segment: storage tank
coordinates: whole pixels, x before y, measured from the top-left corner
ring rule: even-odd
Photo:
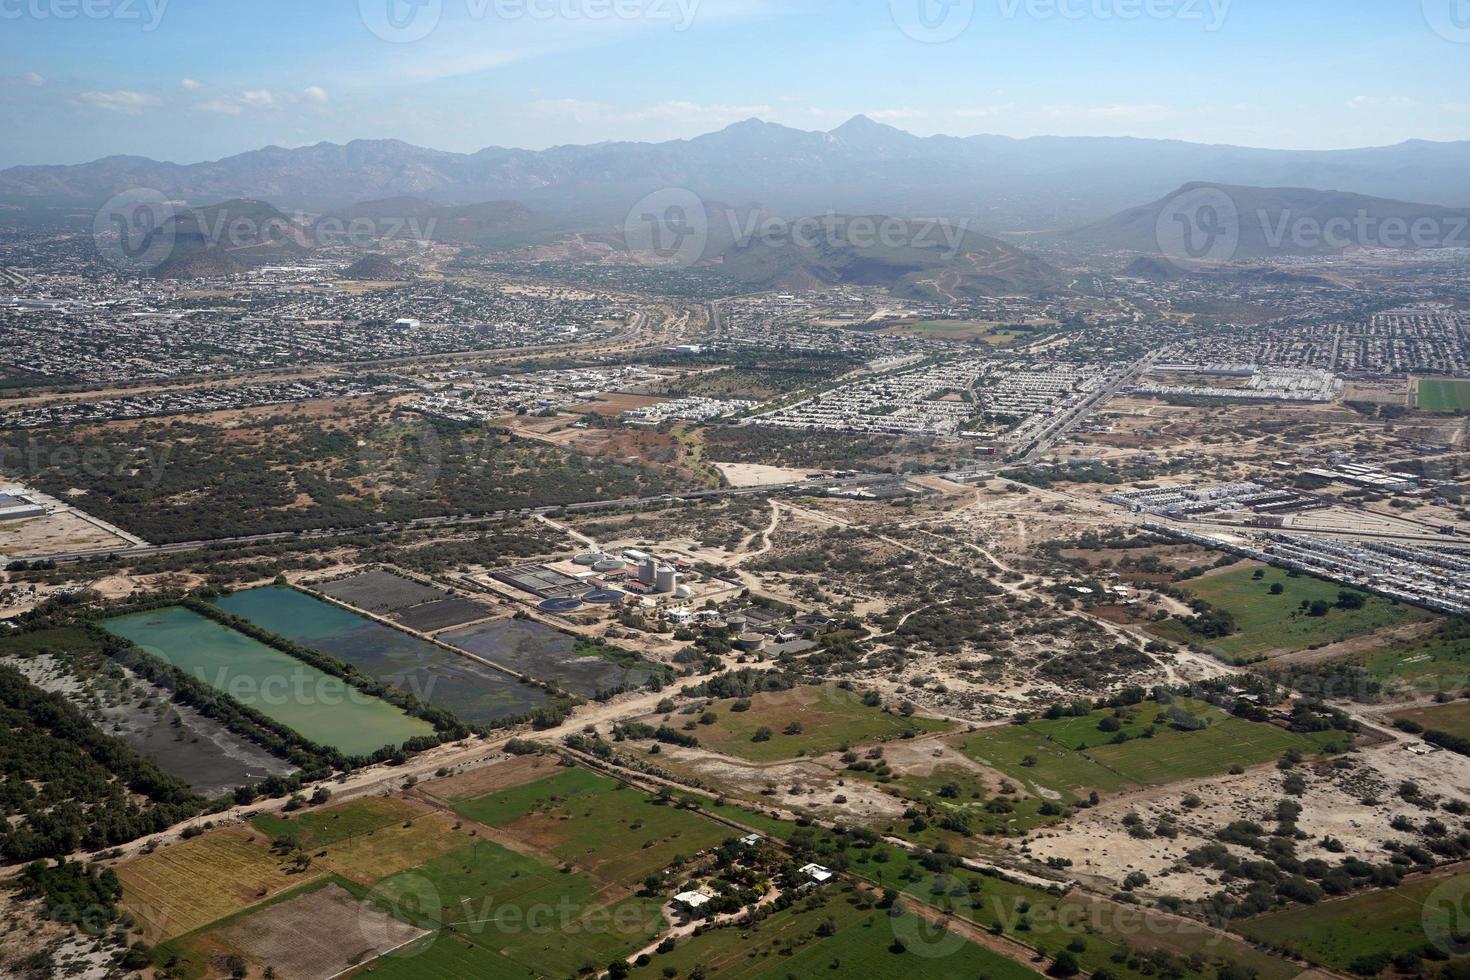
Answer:
[[[606,558],[596,563],[593,567],[595,571],[601,573],[606,573],[622,571],[626,569],[626,562],[620,559],[614,558]]]
[[[675,590],[676,596],[681,599],[688,599],[693,597],[694,591],[691,586],[680,584]]]
[[[655,562],[650,558],[645,558],[640,564],[638,570],[638,578],[640,582],[651,586],[656,584],[657,572],[657,567]]]
[[[656,571],[655,588],[658,593],[665,594],[674,593],[677,587],[679,577],[677,571],[671,566],[659,566]]]
[[[741,649],[749,651],[759,651],[765,646],[766,638],[763,634],[751,632],[741,634],[736,643]]]
[[[733,615],[726,618],[726,625],[738,634],[745,632],[748,625],[748,621],[745,616]]]

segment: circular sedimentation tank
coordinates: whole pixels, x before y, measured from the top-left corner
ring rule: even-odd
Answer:
[[[624,560],[616,558],[605,558],[592,565],[594,571],[604,573],[618,571],[626,570],[627,564]]]
[[[582,600],[573,598],[564,598],[562,599],[548,599],[540,603],[538,608],[547,612],[563,613],[574,611],[581,608],[584,604]]]
[[[574,563],[581,566],[590,567],[595,567],[600,563],[606,561],[608,556],[600,552],[593,551],[577,555],[574,559]]]
[[[612,604],[622,601],[627,594],[617,590],[606,589],[604,590],[596,590],[587,593],[581,597],[582,601],[589,603],[602,604]]]

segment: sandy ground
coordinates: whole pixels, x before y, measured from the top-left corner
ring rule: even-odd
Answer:
[[[0,554],[17,558],[39,557],[54,554],[115,548],[124,549],[133,546],[134,542],[71,511],[65,511],[38,518],[0,524]]]
[[[0,947],[5,964],[48,948],[53,952],[56,976],[63,976],[77,980],[101,980],[116,975],[112,967],[111,958],[117,947],[99,942],[72,928],[41,918],[39,901],[21,901],[12,889],[0,889]],[[0,964],[0,978],[18,977]]]
[[[679,767],[707,783],[728,788],[734,793],[769,806],[798,807],[810,810],[826,819],[874,825],[901,818],[907,805],[878,789],[876,785],[860,779],[843,779],[834,769],[815,761],[806,760],[760,764],[746,762],[705,750],[664,747],[662,755],[650,758],[659,765],[676,760]],[[762,795],[762,790],[774,788],[774,793]]]
[[[713,463],[732,487],[767,486],[777,485],[805,480],[809,476],[811,471],[807,470],[757,464],[731,463]]]
[[[1274,807],[1287,796],[1282,789],[1284,774],[1271,765],[1240,775],[1188,782],[1112,799],[1063,826],[1034,834],[1023,845],[1032,856],[1044,860],[1051,857],[1071,859],[1073,874],[1117,884],[1131,872],[1141,871],[1152,879],[1145,891],[1188,899],[1202,899],[1221,890],[1218,871],[1176,867],[1187,852],[1214,840],[1215,832],[1238,819],[1255,820],[1269,831],[1275,827]],[[1297,767],[1307,778],[1307,791],[1296,800],[1304,808],[1297,824],[1308,839],[1297,842],[1300,859],[1320,858],[1334,865],[1349,854],[1376,864],[1386,860],[1383,843],[1394,839],[1416,844],[1419,834],[1394,830],[1389,824],[1396,814],[1407,815],[1418,824],[1433,815],[1398,797],[1398,787],[1404,780],[1415,782],[1426,792],[1470,801],[1470,758],[1444,752],[1422,757],[1407,750],[1404,743],[1393,741],[1346,756],[1354,765],[1349,769]],[[1150,828],[1163,816],[1175,817],[1181,832],[1177,838],[1135,839],[1121,821],[1130,813],[1137,813]],[[1346,850],[1337,854],[1319,846],[1329,836],[1341,842]],[[1182,801],[1193,793],[1202,803],[1191,811]],[[1242,857],[1254,857],[1248,849],[1232,847]],[[1442,812],[1438,815],[1449,824],[1456,821]]]

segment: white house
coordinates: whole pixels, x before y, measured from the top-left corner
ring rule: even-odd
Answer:
[[[711,900],[710,896],[697,891],[690,891],[674,895],[674,903],[682,905],[695,912]]]
[[[822,885],[829,881],[833,876],[833,872],[822,866],[813,863],[805,866],[800,869],[801,873],[806,875],[815,885]]]

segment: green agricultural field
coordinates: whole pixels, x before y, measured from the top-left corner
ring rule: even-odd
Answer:
[[[556,862],[517,853],[490,841],[482,840],[379,883],[373,896],[388,909],[423,909],[420,915],[408,917],[413,924],[428,928],[443,926],[438,944],[452,943],[451,936],[508,959],[537,974],[558,977],[575,975],[585,966],[601,966],[648,943],[666,927],[658,910],[662,899],[610,901],[606,884],[578,871],[563,873]]]
[[[1172,958],[1180,976],[1214,978],[1218,967],[1233,962],[1253,971],[1260,980],[1290,980],[1301,972],[1294,964],[1207,929],[1148,910],[1074,892],[1064,896],[960,868],[938,875],[924,867],[921,856],[881,844],[871,848],[846,849],[847,872],[880,888],[889,888],[930,905],[944,909],[987,929],[995,928],[1028,945],[1058,950],[1081,938],[1087,947],[1076,955],[1082,969],[1090,973],[1105,969],[1122,980],[1141,980],[1167,972],[1158,960]],[[798,842],[831,837],[825,832],[817,832],[727,804],[721,813],[778,839]],[[1202,971],[1190,971],[1183,958],[1198,955],[1206,965]],[[655,957],[655,969],[679,956],[683,947],[666,960]],[[797,976],[820,976],[826,971],[822,969]],[[873,976],[902,975],[881,971]]]
[[[1207,639],[1193,633],[1180,621],[1174,619],[1154,628],[1158,634],[1174,642],[1199,644],[1229,661],[1247,661],[1268,655],[1333,643],[1386,628],[1431,619],[1434,614],[1375,596],[1368,596],[1362,609],[1350,610],[1336,607],[1343,586],[1305,575],[1291,575],[1286,570],[1248,562],[1183,583],[1182,588],[1235,618],[1236,631],[1220,639]],[[1320,600],[1333,606],[1325,616],[1309,616],[1302,605]],[[1270,595],[1272,585],[1282,585],[1282,595]],[[1254,578],[1258,569],[1264,573],[1261,579]]]
[[[421,980],[426,977],[442,980],[543,980],[543,975],[462,937],[446,933],[436,933],[431,936],[372,962],[369,974],[375,980]]]
[[[1419,406],[1423,411],[1448,413],[1470,413],[1470,381],[1458,380],[1434,380],[1426,379],[1420,381],[1418,391]]]
[[[1035,796],[1070,802],[1095,791],[1105,794],[1129,786],[1154,786],[1228,772],[1232,766],[1254,766],[1274,761],[1290,750],[1313,754],[1332,744],[1346,748],[1350,737],[1340,732],[1297,734],[1271,724],[1242,720],[1203,702],[1179,698],[1175,705],[1206,725],[1198,730],[1180,730],[1166,714],[1169,706],[1147,702],[1125,710],[1117,731],[1105,731],[1100,727],[1113,711],[1097,711],[1083,717],[1033,721],[1025,725],[992,729],[967,737],[957,743],[966,755],[1005,774]],[[1118,735],[1128,736],[1126,741],[1116,742]]]
[[[417,814],[417,810],[400,800],[392,798],[371,798],[325,809],[305,811],[289,818],[272,814],[260,814],[251,820],[252,825],[273,839],[284,834],[294,837],[303,849],[314,850],[347,839],[365,835],[403,821]]]
[[[1235,923],[1236,930],[1254,940],[1287,950],[1319,964],[1347,971],[1362,966],[1366,975],[1376,975],[1386,963],[1371,966],[1376,958],[1423,950],[1446,923],[1450,927],[1443,936],[1463,932],[1463,922],[1439,923],[1435,913],[1445,908],[1459,911],[1470,892],[1470,874],[1447,878],[1419,879],[1392,889],[1371,892],[1307,907],[1295,907]]]
[[[703,747],[750,761],[763,762],[790,759],[802,754],[816,756],[835,751],[845,745],[854,746],[916,734],[950,731],[954,726],[947,721],[903,716],[863,704],[858,694],[833,686],[801,687],[788,691],[755,695],[748,710],[735,711],[736,700],[720,701],[710,709],[717,718],[712,725],[700,724],[694,732]],[[757,731],[764,727],[772,733],[767,741],[754,741]],[[802,726],[798,734],[784,734],[793,722]],[[656,725],[661,715],[646,720]],[[682,716],[675,715],[669,724],[675,724]]]
[[[1417,723],[1427,730],[1444,732],[1466,738],[1470,738],[1470,701],[1459,702],[1397,712],[1391,716],[1396,719],[1406,719]]]
[[[678,856],[686,857],[719,844],[732,835],[728,829],[694,812],[671,805],[661,805],[644,794],[595,773],[579,768],[564,768],[545,778],[482,798],[456,801],[453,808],[465,817],[496,828],[581,869],[611,885],[626,885],[667,867]]]
[[[664,977],[669,967],[685,978],[702,965],[709,977],[721,980],[784,980],[788,977],[829,977],[838,980],[872,980],[879,977],[912,976],[933,980],[966,980],[983,975],[998,980],[1026,980],[1038,974],[1020,964],[956,936],[938,936],[909,912],[891,916],[886,910],[857,910],[854,894],[829,888],[751,928],[717,928],[687,941],[668,954],[656,955],[648,966],[635,969],[630,976],[640,980]],[[895,939],[905,937],[908,951],[895,950]],[[836,931],[826,938],[817,933],[824,925]]]
[[[1470,638],[1436,634],[1416,643],[1394,646],[1351,658],[1345,662],[1359,663],[1373,678],[1390,688],[1407,688],[1414,691],[1427,692],[1446,691],[1457,692],[1470,687]]]
[[[1058,816],[1041,813],[1045,801],[1040,795],[1008,800],[1002,805],[990,798],[984,777],[973,769],[956,766],[944,766],[927,775],[905,774],[886,784],[887,788],[907,799],[932,806],[940,818],[952,814],[961,814],[969,826],[972,836],[1023,832],[1057,820]],[[970,850],[962,834],[944,828],[932,820],[928,828],[916,831],[906,822],[896,822],[883,830],[890,833],[899,833],[917,843],[933,847],[942,843],[960,854]]]

